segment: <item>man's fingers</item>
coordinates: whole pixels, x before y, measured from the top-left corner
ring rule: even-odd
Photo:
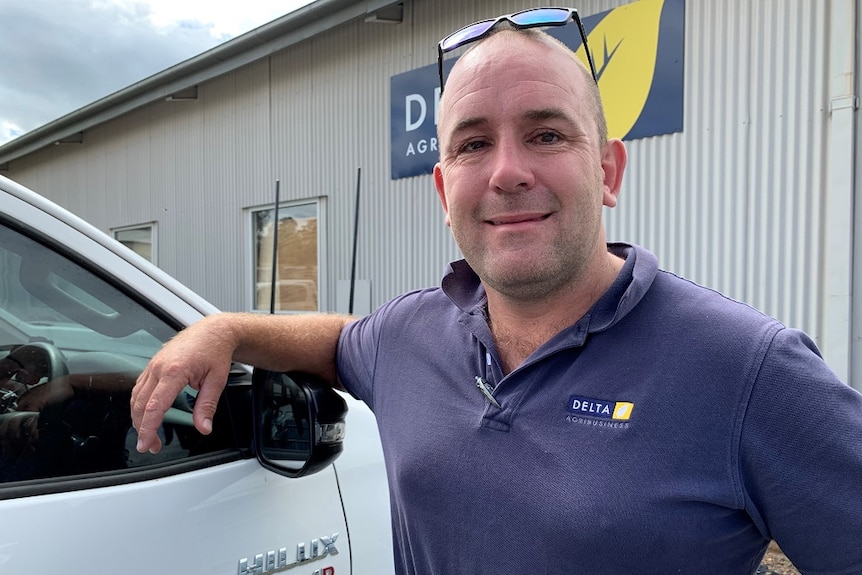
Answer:
[[[132,395],[132,416],[133,424],[138,433],[138,440],[136,448],[139,452],[157,453],[162,445],[157,433],[165,414],[173,404],[177,396],[187,384],[199,388],[193,413],[193,419],[196,429],[203,434],[209,434],[212,430],[212,422],[220,396],[226,384],[230,363],[224,366],[210,371],[199,385],[199,380],[190,378],[187,374],[156,377],[152,370],[141,375]]]
[[[156,433],[151,440],[145,443],[139,438],[136,449],[139,453],[147,453],[156,454],[160,451],[162,446],[161,441]]]
[[[135,385],[132,389],[130,403],[132,423],[136,430],[139,428],[146,400],[141,398],[148,398],[157,379],[150,376],[151,371],[148,365],[138,378]],[[151,379],[156,379],[152,383]]]
[[[157,453],[161,446],[157,433],[166,412],[171,407],[180,391],[188,382],[186,378],[174,376],[164,376],[158,379],[150,372],[144,381],[139,380],[136,389],[140,386],[140,390],[133,394],[132,409],[133,424],[138,432],[138,440],[136,448],[139,452],[146,452]]]
[[[237,344],[228,336],[233,332],[220,324],[220,316],[216,314],[200,321],[180,332],[156,353],[138,379],[131,396],[132,423],[138,432],[137,451],[157,452],[161,445],[157,432],[166,413],[186,385],[198,390],[193,416],[195,426],[201,433],[208,434],[212,429],[212,421],[220,394],[226,384],[232,354]]]
[[[212,431],[212,421],[221,395],[227,382],[229,368],[229,364],[225,370],[220,369],[211,371],[204,380],[195,401],[195,406],[193,412],[193,419],[196,429],[201,433],[207,435]]]

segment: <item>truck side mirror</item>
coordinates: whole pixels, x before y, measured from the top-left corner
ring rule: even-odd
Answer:
[[[257,458],[264,467],[285,476],[298,477],[312,474],[333,463],[343,450],[343,440],[345,433],[346,402],[329,385],[310,375],[295,372],[279,373],[255,368],[253,375],[254,442]]]

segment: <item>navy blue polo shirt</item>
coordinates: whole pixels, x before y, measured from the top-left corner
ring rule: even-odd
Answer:
[[[613,244],[608,248],[627,260],[614,284],[577,323],[558,333],[504,378],[485,315],[486,295],[476,275],[463,260],[450,265],[440,287],[401,295],[343,331],[338,350],[339,377],[347,388],[370,406],[378,420],[390,487],[397,574],[549,573],[594,575],[691,573],[730,574],[753,573],[773,538],[803,572],[838,575],[862,572],[862,398],[828,369],[810,339],[745,305],[659,269],[653,254],[637,246]],[[475,384],[479,376],[493,387],[493,402]]]

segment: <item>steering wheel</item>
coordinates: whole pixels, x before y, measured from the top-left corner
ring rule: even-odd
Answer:
[[[125,465],[123,449],[127,431],[130,426],[128,400],[117,401],[114,393],[88,393],[59,401],[47,403],[37,412],[31,412],[38,417],[38,435],[31,458],[22,458],[20,474],[27,479],[67,476],[121,468]],[[11,354],[20,365],[32,393],[43,386],[71,385],[60,380],[71,373],[62,352],[54,345],[42,341],[28,343],[15,348]],[[13,413],[9,417],[24,417],[23,412]],[[3,470],[0,468],[0,484],[3,480]],[[36,383],[47,378],[47,384]]]
[[[31,373],[34,383],[45,377],[50,381],[69,374],[69,370],[65,358],[60,350],[52,344],[46,342],[36,341],[18,346],[9,355]]]
[[[14,347],[7,356],[16,367],[14,380],[20,388],[16,391],[7,383],[4,405],[0,419],[3,447],[0,453],[4,463],[4,469],[0,470],[0,481],[27,479],[33,479],[40,462],[41,455],[37,455],[43,442],[42,431],[46,430],[48,422],[58,421],[63,407],[46,407],[40,411],[20,411],[16,401],[18,397],[44,380],[53,381],[69,374],[68,366],[62,352],[54,345],[40,340]],[[36,434],[30,440],[31,433]]]

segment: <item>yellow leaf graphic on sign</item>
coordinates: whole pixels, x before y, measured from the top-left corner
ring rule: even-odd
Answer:
[[[588,35],[588,41],[596,69],[599,75],[599,87],[607,118],[609,137],[623,138],[632,128],[640,116],[648,97],[655,72],[661,16],[664,0],[640,0],[611,11]],[[582,45],[576,53],[586,65],[587,61]]]

